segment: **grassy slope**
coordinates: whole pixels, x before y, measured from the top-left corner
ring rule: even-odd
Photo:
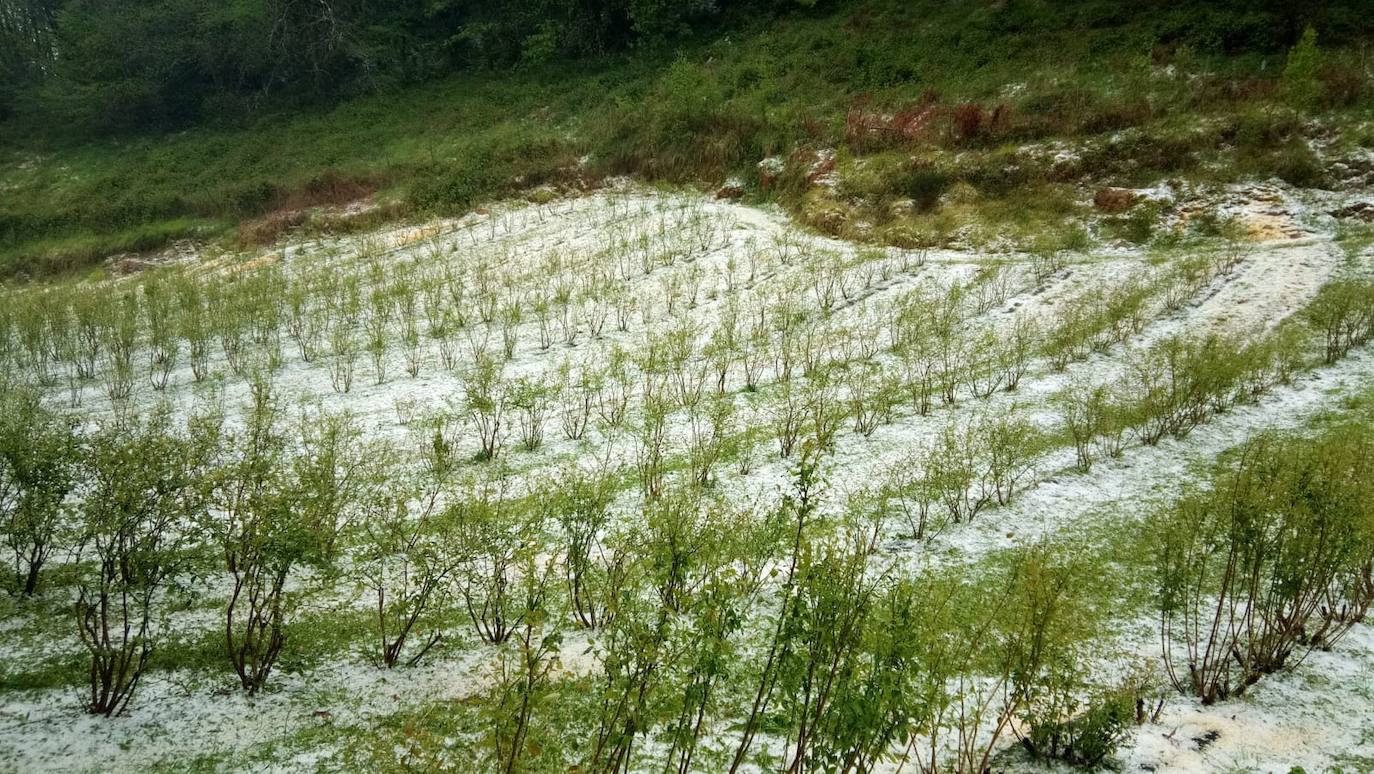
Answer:
[[[113,252],[151,248],[179,236],[225,234],[241,221],[277,210],[346,200],[379,188],[389,215],[460,209],[534,184],[628,172],[651,178],[716,182],[731,174],[751,175],[760,157],[804,147],[841,147],[840,171],[856,181],[843,193],[863,205],[851,218],[884,223],[891,200],[929,189],[928,174],[910,169],[913,151],[935,166],[939,191],[963,181],[981,198],[977,211],[951,206],[877,233],[879,239],[901,242],[914,231],[939,239],[974,217],[1018,221],[1023,234],[1071,214],[1070,192],[1044,168],[1005,173],[1011,148],[1023,143],[1068,137],[1080,142],[1136,126],[1140,136],[1096,154],[1074,180],[1141,181],[1168,174],[1214,177],[1294,168],[1301,178],[1320,174],[1294,138],[1303,128],[1273,95],[1276,56],[1257,53],[1205,57],[1155,42],[1183,24],[1225,26],[1241,22],[1188,11],[1130,16],[1109,3],[995,5],[862,0],[817,15],[740,25],[684,43],[678,52],[646,52],[599,63],[453,77],[397,93],[362,97],[330,110],[265,117],[240,128],[205,126],[167,135],[76,142],[11,130],[0,144],[0,273],[46,274],[86,266]],[[846,114],[860,93],[870,93],[876,111],[895,110],[933,93],[943,103],[1007,104],[1015,117],[1008,129],[974,139],[945,137],[863,151],[874,158],[859,170],[845,144]],[[1369,88],[1335,114],[1343,120],[1369,113]],[[807,214],[800,187],[783,185],[773,193]],[[1328,51],[1327,58],[1355,71],[1368,72],[1353,54]],[[1159,76],[1165,62],[1174,65],[1175,77]]]

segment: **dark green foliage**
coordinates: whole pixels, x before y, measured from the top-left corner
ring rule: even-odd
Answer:
[[[1108,220],[1108,226],[1123,239],[1139,245],[1148,243],[1154,236],[1160,213],[1160,207],[1152,202],[1148,202],[1134,206],[1127,214],[1114,217]]]
[[[12,0],[0,6],[0,122],[10,118],[16,110],[21,92],[39,82],[55,56],[54,24],[59,4],[56,0]]]
[[[1134,692],[1124,688],[1116,688],[1093,698],[1086,708],[1080,708],[1076,697],[1067,692],[1062,697],[1051,690],[1046,690],[1034,699],[1027,718],[1030,729],[1021,739],[1022,745],[1034,756],[1061,760],[1074,765],[1091,768],[1101,765],[1116,749],[1125,738],[1135,718],[1137,697]],[[1073,684],[1062,687],[1082,689],[1080,685]]]
[[[1321,98],[1321,84],[1318,79],[1321,68],[1321,54],[1317,45],[1317,34],[1315,29],[1309,25],[1296,45],[1289,51],[1281,82],[1282,91],[1286,99],[1296,107],[1310,109],[1315,107]]]
[[[1325,172],[1321,161],[1312,149],[1301,138],[1295,138],[1289,142],[1272,157],[1273,173],[1289,184],[1300,187],[1321,187],[1325,180]]]
[[[912,163],[904,171],[898,184],[897,191],[913,200],[919,209],[928,210],[934,207],[940,197],[953,182],[949,175],[930,164]]]
[[[1300,129],[1299,116],[1291,111],[1257,107],[1245,111],[1236,116],[1234,123],[1233,139],[1238,148],[1246,152],[1260,152],[1272,150],[1280,147]]]
[[[534,0],[368,3],[357,0],[294,2],[287,0],[137,0],[115,6],[93,0],[25,0],[0,14],[1,74],[12,76],[0,94],[0,120],[24,93],[39,111],[89,126],[122,130],[183,125],[206,117],[239,120],[263,106],[335,98],[371,88],[421,80],[455,69],[495,67],[605,54],[680,37],[718,14],[714,0],[667,2],[663,0]],[[771,10],[772,2],[754,2],[756,10]]]

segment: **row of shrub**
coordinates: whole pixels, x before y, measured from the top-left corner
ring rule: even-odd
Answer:
[[[572,469],[530,492],[486,465],[473,480],[443,461],[468,434],[439,434],[418,466],[384,444],[366,441],[355,419],[306,407],[292,423],[266,377],[250,377],[252,401],[239,424],[210,409],[179,423],[166,413],[123,412],[92,428],[76,428],[26,387],[6,386],[0,426],[0,526],[15,563],[15,593],[36,594],[52,559],[71,552],[75,627],[90,659],[88,709],[106,715],[123,711],[169,636],[170,592],[205,577],[223,611],[226,670],[249,693],[266,686],[313,591],[351,580],[378,612],[369,650],[376,664],[394,668],[419,663],[459,632],[497,649],[500,669],[483,701],[493,721],[478,753],[502,768],[558,760],[607,771],[626,768],[650,739],[668,747],[684,771],[707,757],[725,768],[779,752],[791,766],[866,766],[897,753],[927,764],[981,772],[1013,731],[1035,752],[1083,763],[1100,762],[1131,723],[1156,714],[1148,680],[1106,685],[1084,673],[1091,604],[1081,566],[1044,548],[1033,548],[975,579],[896,571],[878,549],[898,509],[857,498],[847,510],[821,507],[821,461],[845,412],[862,424],[870,409],[828,386],[826,367],[806,373],[794,428],[796,488],[778,511],[738,513],[714,498],[706,476],[669,477],[657,402],[688,400],[696,368],[675,376],[673,336],[664,336],[644,362],[651,377],[634,469]],[[1243,457],[1236,484],[1191,497],[1159,530],[1170,539],[1158,561],[1168,638],[1193,654],[1198,682],[1174,667],[1173,680],[1213,702],[1335,640],[1370,604],[1365,442],[1353,426],[1314,446],[1295,439],[1259,440]],[[1118,394],[1118,424],[1095,425],[1104,394],[1095,388],[1063,396],[1074,441],[1118,453],[1128,431],[1147,444],[1177,434],[1326,357],[1326,340],[1350,348],[1367,342],[1370,292],[1362,280],[1341,279],[1322,290],[1305,313],[1322,337],[1292,321],[1249,345],[1218,339],[1165,339],[1134,360]],[[1014,497],[1044,442],[1024,420],[986,415],[947,427],[880,504],[906,506],[912,533],[926,537],[930,508],[946,509],[953,524]],[[965,316],[997,303],[996,274],[940,297],[913,296],[892,320],[892,351],[915,359],[915,376],[892,393],[926,405],[950,383],[976,397],[1015,386],[1035,339],[1018,351],[969,349]],[[1234,638],[1210,650],[1197,621],[1210,614],[1214,577],[1229,556],[1254,562],[1253,582],[1226,590],[1222,598],[1258,600],[1225,610]],[[564,636],[578,628],[592,633],[598,661],[589,678],[559,672]],[[616,516],[619,491],[637,474],[646,498],[629,524]],[[1135,302],[1105,308],[1093,330],[1107,331],[1143,312]],[[558,707],[575,699],[585,723],[569,730]],[[693,418],[712,422],[711,400],[690,401]],[[160,315],[156,300],[113,331]],[[698,445],[707,473],[720,451]],[[739,732],[729,744],[714,743],[723,727]],[[1242,646],[1239,632],[1269,632]]]
[[[1084,595],[1087,566],[1044,546],[1020,551],[971,574],[899,571],[876,551],[884,514],[827,509],[819,448],[808,440],[796,461],[794,489],[773,512],[738,512],[691,486],[668,490],[627,521],[614,517],[615,472],[572,468],[526,494],[500,476],[481,482],[414,470],[381,445],[364,441],[350,418],[309,410],[290,423],[264,383],[239,428],[207,413],[176,422],[164,410],[80,430],[40,407],[30,390],[6,387],[0,439],[0,527],[17,560],[16,594],[39,594],[47,560],[69,550],[68,568],[57,578],[74,586],[70,620],[89,658],[87,710],[110,717],[127,710],[174,634],[179,591],[206,587],[220,612],[225,672],[248,693],[263,690],[316,593],[352,582],[372,615],[367,651],[379,668],[407,668],[462,639],[490,648],[495,670],[483,678],[476,703],[490,719],[467,761],[509,770],[559,763],[608,772],[637,767],[650,755],[684,770],[736,768],[778,755],[791,767],[870,767],[900,757],[964,771],[984,771],[1012,728],[1048,751],[1096,762],[1136,719],[1130,705],[1146,683],[1129,683],[1101,727],[1064,726],[1061,718],[1078,709],[1086,672],[1071,667],[1086,650],[1092,612]],[[596,660],[587,674],[563,672],[564,638],[587,631]]]
[[[166,620],[178,590],[195,583],[224,584],[228,666],[246,691],[261,691],[286,645],[285,636],[318,590],[351,581],[376,611],[368,650],[378,667],[406,668],[443,649],[459,627],[492,651],[496,666],[474,703],[490,720],[475,740],[409,752],[423,759],[457,752],[502,768],[576,763],[601,772],[643,763],[647,743],[685,771],[777,760],[788,766],[867,767],[899,759],[965,771],[984,771],[1012,735],[1031,753],[1092,767],[1106,761],[1133,724],[1157,719],[1164,699],[1147,673],[1108,682],[1090,672],[1102,610],[1091,561],[1045,546],[1018,549],[974,571],[900,571],[877,548],[886,517],[880,509],[827,509],[822,457],[809,441],[797,461],[793,489],[774,513],[735,512],[698,489],[667,492],[629,524],[614,517],[615,484],[605,471],[571,469],[527,497],[504,485],[405,473],[398,459],[361,440],[345,417],[311,414],[295,430],[284,425],[270,395],[259,391],[245,428],[227,432],[215,417],[197,416],[181,427],[163,413],[80,432],[43,411],[27,390],[5,389],[0,461],[5,540],[20,559],[72,549],[73,625],[90,656],[88,709],[107,716],[123,712],[173,632]],[[1265,675],[1296,666],[1311,650],[1331,648],[1374,604],[1374,515],[1368,422],[1362,418],[1325,427],[1315,435],[1262,433],[1229,454],[1212,479],[1148,521],[1167,675],[1178,689],[1209,704],[1240,694]],[[566,637],[588,631],[596,660],[589,673],[561,671]],[[15,593],[37,593],[38,568],[21,567]],[[24,460],[38,460],[44,476],[23,468]]]
[[[1277,385],[1288,383],[1297,375],[1319,364],[1331,364],[1374,337],[1374,285],[1362,279],[1336,279],[1324,286],[1296,319],[1285,320],[1272,330],[1251,339],[1184,335],[1168,337],[1138,353],[1116,384],[1076,384],[1058,395],[1065,428],[1077,451],[1078,466],[1087,471],[1100,456],[1118,456],[1128,433],[1144,444],[1153,445],[1168,437],[1182,437],[1209,417],[1236,404],[1252,402]]]

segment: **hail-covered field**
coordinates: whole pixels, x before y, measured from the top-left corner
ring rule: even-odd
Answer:
[[[72,483],[36,594],[8,596],[0,626],[0,767],[21,770],[448,768],[456,770],[999,770],[1032,766],[1029,747],[1070,744],[1087,759],[1093,717],[1117,745],[1105,758],[1129,770],[1366,770],[1374,756],[1374,629],[1328,608],[1365,599],[1341,577],[1331,577],[1299,626],[1337,619],[1328,640],[1293,634],[1292,652],[1246,688],[1204,703],[1190,687],[1185,626],[1161,640],[1154,520],[1194,488],[1207,489],[1219,458],[1269,429],[1308,434],[1368,404],[1351,404],[1374,384],[1367,318],[1342,317],[1331,334],[1313,310],[1336,285],[1370,291],[1368,233],[1323,213],[1336,205],[1318,193],[1259,186],[1170,201],[1172,241],[1034,252],[876,249],[810,235],[771,209],[627,186],[545,203],[510,203],[459,219],[291,243],[268,251],[206,255],[102,283],[17,287],[3,296],[0,365],[87,440],[166,434],[183,463],[172,480],[185,508],[139,538],[174,567],[134,609],[148,611],[146,669],[113,718],[92,713],[91,652],[123,653],[119,626],[96,647],[77,627],[96,590],[147,588],[115,572],[101,584],[99,544],[82,527],[96,492],[117,491],[121,472],[144,464],[136,454]]]

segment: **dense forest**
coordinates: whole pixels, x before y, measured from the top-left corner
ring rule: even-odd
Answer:
[[[563,57],[598,55],[679,36],[723,11],[711,0],[648,0],[493,2],[411,0],[397,3],[356,0],[235,0],[223,3],[200,0],[158,0],[116,4],[87,0],[17,0],[2,7],[5,92],[0,93],[0,110],[10,113],[32,110],[70,118],[101,128],[176,125],[203,117],[250,111],[271,100],[322,99],[418,81],[461,68],[502,67]],[[727,4],[772,10],[793,0],[757,0]]]
[[[760,23],[775,14],[828,11],[838,0],[410,0],[397,3],[360,0],[135,0],[115,4],[98,0],[6,0],[0,7],[0,118],[29,117],[28,129],[74,125],[98,131],[180,126],[204,119],[238,118],[267,107],[325,100],[417,82],[460,70],[509,68],[572,58],[596,58],[629,50],[671,46],[696,32]],[[1329,43],[1347,42],[1368,24],[1357,3],[1344,0],[1231,0],[1203,5],[1175,0],[1123,3],[1102,0],[1057,3],[1017,0],[1013,2],[948,2],[940,17],[967,22],[949,27],[947,43],[954,47],[977,46],[1005,33],[1074,28],[1097,29],[1145,19],[1149,34],[1163,44],[1180,43],[1209,52],[1279,51],[1294,42],[1306,24],[1318,25]]]

